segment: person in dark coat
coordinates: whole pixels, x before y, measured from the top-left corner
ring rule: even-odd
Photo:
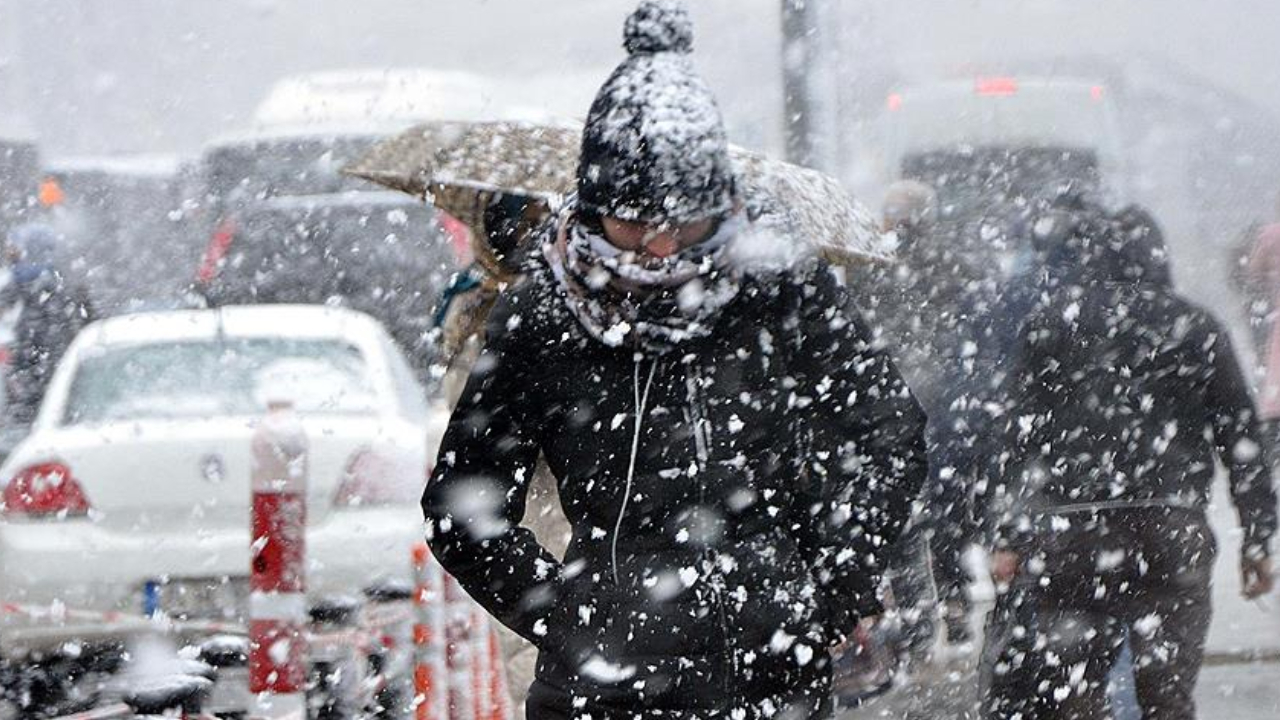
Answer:
[[[940,228],[937,192],[932,187],[909,179],[891,185],[884,201],[884,226],[898,235],[897,263],[874,271],[867,284],[872,294],[870,319],[929,417],[928,444],[930,475],[922,492],[923,513],[912,523],[908,536],[918,529],[927,546],[928,567],[936,589],[949,644],[971,642],[969,623],[971,604],[968,587],[973,581],[962,560],[963,549],[976,537],[969,500],[976,462],[974,431],[970,419],[975,386],[973,359],[978,354],[978,303],[984,278]],[[914,642],[917,659],[932,643],[931,618],[921,618]],[[903,600],[916,593],[898,592],[916,583],[899,583],[894,590],[901,611]],[[908,635],[914,632],[907,617]]]
[[[878,264],[862,270],[849,286],[872,331],[874,342],[888,352],[928,416],[927,448],[930,472],[914,515],[891,554],[889,578],[894,600],[893,611],[901,631],[895,650],[907,670],[929,659],[934,643],[936,614],[946,620],[948,642],[961,643],[971,640],[968,628],[968,584],[972,581],[960,560],[970,523],[967,455],[972,444],[963,411],[957,411],[969,385],[964,365],[966,352],[973,355],[973,322],[967,297],[980,276],[938,228],[938,195],[932,187],[912,179],[891,184],[883,201],[883,229],[896,237],[896,257],[893,263]]]
[[[27,224],[13,230],[7,238],[6,255],[11,267],[11,283],[5,289],[0,304],[7,308],[20,303],[21,309],[14,330],[14,339],[7,379],[6,423],[16,426],[29,425],[35,418],[49,381],[60,359],[78,332],[93,319],[92,306],[83,288],[70,282],[56,266],[55,259],[58,238],[55,231],[45,225]]]
[[[1156,223],[1143,209],[1131,207],[1112,217],[1086,206],[1052,258],[1061,281],[1029,317],[1022,330],[1008,398],[1009,453],[1004,481],[990,499],[997,514],[993,577],[1004,590],[988,628],[983,664],[983,712],[988,718],[1110,718],[1105,681],[1127,638],[1134,657],[1136,693],[1146,719],[1194,718],[1193,694],[1211,614],[1210,579],[1217,546],[1205,514],[1216,460],[1228,467],[1231,495],[1244,529],[1241,567],[1245,597],[1257,597],[1272,589],[1269,544],[1277,525],[1276,499],[1253,404],[1226,332],[1211,315],[1173,292],[1164,244]]]
[[[823,718],[831,712],[829,649],[853,631],[864,608],[873,606],[885,547],[895,540],[926,470],[922,435],[925,417],[885,354],[872,346],[863,320],[826,268],[761,265],[760,244],[794,239],[754,236],[738,202],[722,121],[708,88],[692,69],[690,21],[679,2],[646,0],[626,23],[627,58],[599,91],[584,132],[577,196],[548,228],[542,254],[530,260],[522,281],[501,295],[491,315],[486,346],[460,398],[423,499],[429,542],[438,559],[479,604],[539,648],[538,667],[526,706],[528,718],[630,718],[642,713],[675,718]],[[561,562],[518,525],[539,451],[553,472],[573,537]],[[748,240],[754,242],[749,268],[737,250]]]

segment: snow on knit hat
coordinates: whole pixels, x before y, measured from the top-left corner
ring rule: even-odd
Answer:
[[[681,224],[728,215],[734,204],[734,180],[722,117],[710,89],[691,64],[693,33],[688,11],[680,0],[643,0],[624,25],[624,46],[629,54],[601,88],[592,105],[585,127],[577,176],[579,208],[603,216],[651,224],[670,222]]]

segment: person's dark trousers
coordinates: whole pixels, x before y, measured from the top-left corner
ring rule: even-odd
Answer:
[[[1201,587],[1189,592],[1173,588],[1167,595],[1155,599],[1149,607],[1138,607],[1133,610],[1150,612],[1133,613],[1129,618],[1129,635],[1135,659],[1135,691],[1146,720],[1193,720],[1195,715],[1194,691],[1203,660],[1205,642],[1212,613],[1210,586],[1206,583]]]
[[[900,658],[909,664],[923,661],[928,658],[935,636],[936,599],[930,573],[930,554],[927,540],[928,534],[919,523],[912,523],[897,540],[891,554],[888,576],[897,613],[901,621],[902,635],[897,645]]]
[[[988,626],[982,658],[982,718],[989,720],[1104,720],[1111,717],[1107,677],[1119,657],[1124,640],[1124,629],[1128,628],[1134,655],[1134,686],[1145,720],[1193,720],[1195,716],[1194,690],[1203,657],[1204,643],[1211,614],[1208,586],[1193,592],[1171,588],[1167,594],[1146,596],[1122,603],[1114,615],[1095,608],[1064,607],[1029,596],[1025,608],[999,607]],[[1007,596],[1010,606],[1019,601]]]
[[[932,572],[946,628],[947,641],[952,644],[964,643],[972,640],[972,633],[969,627],[972,605],[969,589],[973,579],[963,562],[963,552],[971,541],[965,527],[957,523],[938,523],[929,539]]]
[[[1201,512],[1179,510],[1153,516],[1151,512],[1125,512],[1114,518],[1091,517],[1079,523],[1082,532],[1068,530],[1045,541],[1035,564],[1044,563],[1046,573],[1021,575],[1014,588],[1000,597],[989,619],[979,670],[982,696],[982,717],[987,720],[1101,720],[1111,717],[1108,695],[1108,676],[1117,661],[1127,632],[1134,657],[1135,690],[1145,720],[1189,720],[1195,717],[1194,692],[1211,615],[1210,573],[1216,549]]]
[[[971,498],[971,479],[976,476],[979,454],[972,432],[954,427],[968,427],[954,417],[946,417],[930,428],[930,478],[924,496],[927,509],[928,539],[932,574],[946,627],[946,640],[953,644],[970,642],[973,636],[969,626],[972,606],[969,589],[973,579],[963,561],[964,550],[978,538]]]

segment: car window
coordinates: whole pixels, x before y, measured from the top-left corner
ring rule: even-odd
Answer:
[[[265,139],[255,142],[216,147],[207,153],[204,160],[207,188],[217,202],[236,202],[276,196],[339,192],[348,189],[369,189],[367,182],[343,175],[340,171],[343,166],[366,152],[376,141],[377,137],[347,136]]]
[[[1096,152],[1086,150],[1050,147],[992,148],[912,153],[903,158],[901,172],[903,177],[923,182],[936,189],[939,206],[938,233],[954,251],[967,257],[975,264],[1001,268],[1002,272],[1014,272],[1030,248],[1029,220],[1036,201],[1045,197],[1046,193],[1068,181],[1081,188],[1100,188],[1101,180]]]
[[[300,412],[335,414],[375,414],[379,406],[364,356],[356,347],[340,341],[269,338],[238,338],[219,341],[190,341],[147,344],[99,350],[82,358],[74,376],[62,420],[67,425],[141,419],[178,419],[261,414],[269,400],[290,399]]]
[[[349,204],[319,204],[290,208],[273,208],[246,213],[220,279],[227,293],[256,296],[259,301],[323,302],[333,295],[379,298],[426,283],[432,289],[441,281],[432,274],[443,274],[448,265],[448,246],[438,236],[432,212],[423,205],[411,204],[388,206]]]
[[[904,155],[932,151],[953,151],[958,148],[1007,147],[1049,147],[1094,150],[1106,161],[1116,150],[1117,137],[1112,122],[1112,103],[1099,86],[1065,83],[1057,85],[1024,87],[994,94],[965,89],[908,90],[893,96],[892,104],[884,115],[887,147],[894,166]]]

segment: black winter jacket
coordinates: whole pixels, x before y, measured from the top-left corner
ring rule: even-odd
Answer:
[[[491,317],[488,344],[453,415],[423,500],[431,547],[440,561],[489,612],[540,648],[539,664],[528,707],[531,717],[610,716],[665,709],[677,717],[725,717],[739,707],[751,718],[791,705],[801,718],[826,712],[830,671],[826,647],[853,629],[863,606],[873,606],[883,549],[896,538],[926,470],[923,442],[924,415],[884,353],[871,348],[863,321],[825,269],[801,277],[749,278],[710,336],[659,357],[590,341],[571,315],[545,265],[537,264],[520,286],[506,293]],[[562,565],[520,527],[526,489],[540,451],[555,475],[573,537]]]
[[[1035,519],[1061,515],[1061,511],[1140,506],[1202,508],[1207,504],[1217,459],[1227,466],[1232,497],[1244,528],[1246,552],[1263,553],[1276,529],[1276,497],[1253,404],[1226,332],[1211,315],[1159,283],[1098,279],[1087,276],[1061,286],[1028,318],[1020,336],[1017,359],[1010,375],[1008,491],[1003,498],[1000,543],[1021,544],[1052,532]]]

